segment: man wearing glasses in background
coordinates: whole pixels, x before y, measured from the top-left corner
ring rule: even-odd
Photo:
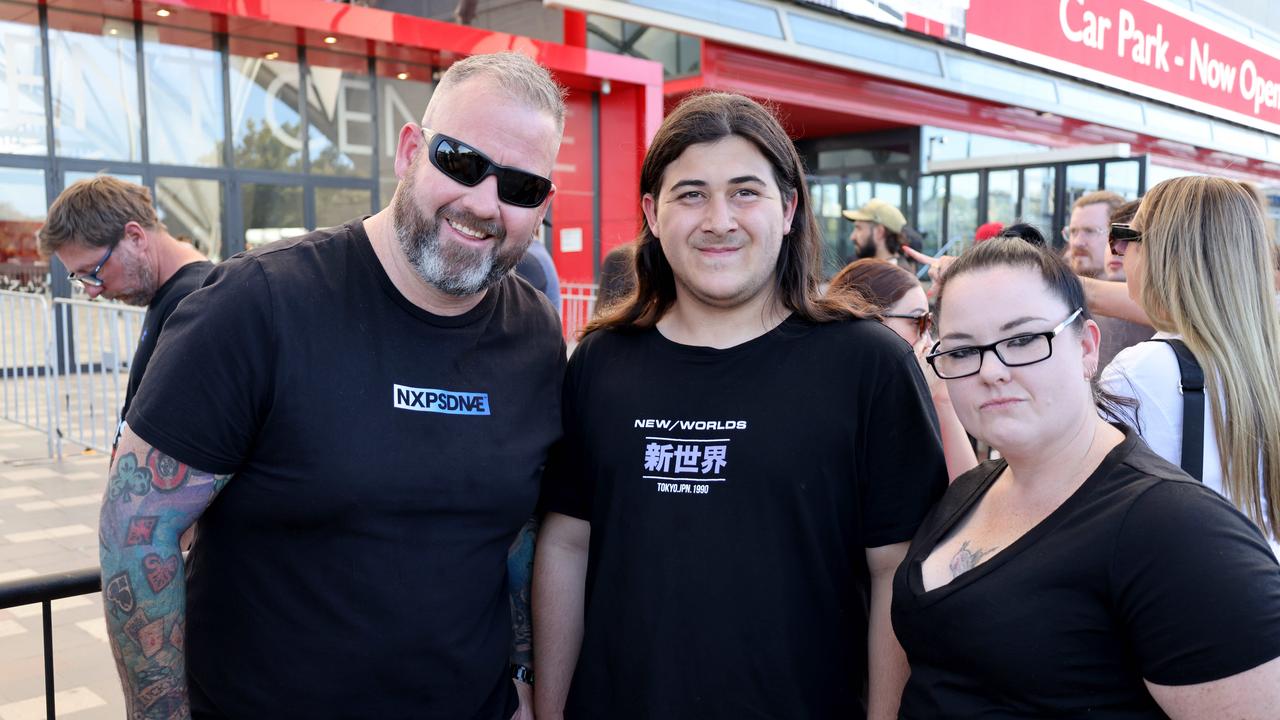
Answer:
[[[321,717],[505,719],[529,716],[530,643],[527,605],[534,511],[546,452],[560,432],[559,401],[565,349],[556,315],[547,300],[510,272],[534,237],[555,189],[549,180],[564,126],[563,92],[543,67],[518,54],[478,55],[454,64],[440,79],[422,121],[402,127],[394,162],[400,182],[389,207],[373,216],[253,250],[224,262],[172,316],[128,419],[111,471],[101,516],[102,569],[108,631],[133,717],[258,718]],[[176,538],[198,518],[199,534],[185,567]]]
[[[1122,263],[1114,262],[1108,251],[1108,236],[1112,222],[1127,222],[1137,210],[1137,201],[1127,204],[1123,197],[1111,191],[1102,190],[1084,194],[1073,205],[1069,225],[1061,232],[1067,243],[1067,260],[1074,273],[1083,278],[1102,282],[1123,284],[1125,279]],[[1101,332],[1098,372],[1107,366],[1119,351],[1150,338],[1155,330],[1149,326],[1119,318],[1094,315]],[[1127,208],[1126,212],[1116,215],[1123,208]]]
[[[46,256],[56,256],[69,271],[68,279],[79,282],[90,299],[100,297],[147,308],[137,346],[131,363],[125,398],[120,417],[122,422],[136,393],[165,322],[181,300],[199,287],[214,266],[193,246],[175,239],[158,219],[148,188],[109,176],[103,175],[79,181],[66,188],[49,209],[46,223],[39,232],[40,251]]]

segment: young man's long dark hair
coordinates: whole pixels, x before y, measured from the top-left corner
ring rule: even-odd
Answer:
[[[644,159],[641,175],[641,194],[659,196],[664,170],[692,145],[715,142],[734,135],[751,142],[770,163],[785,204],[795,195],[797,203],[792,222],[783,239],[775,269],[773,291],[785,307],[806,321],[821,322],[874,315],[874,310],[852,289],[839,290],[824,297],[820,294],[822,239],[807,189],[803,165],[789,137],[769,110],[745,96],[725,93],[705,93],[687,98],[665,119]],[[636,288],[626,297],[586,326],[583,335],[606,328],[646,328],[654,326],[676,301],[676,286],[673,272],[648,222],[643,219],[634,257]]]

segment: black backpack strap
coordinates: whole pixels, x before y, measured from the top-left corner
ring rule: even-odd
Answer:
[[[1179,390],[1183,397],[1184,412],[1182,434],[1181,468],[1197,480],[1203,481],[1203,447],[1205,412],[1204,375],[1197,360],[1183,341],[1178,339],[1153,339],[1154,342],[1164,342],[1172,348],[1176,355],[1181,376]]]

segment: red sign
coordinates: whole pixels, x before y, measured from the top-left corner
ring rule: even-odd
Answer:
[[[1181,106],[1230,119],[1273,132],[1280,132],[1280,58],[1195,22],[1174,7],[1161,2],[1133,0],[971,0],[966,19],[966,43],[971,46]]]

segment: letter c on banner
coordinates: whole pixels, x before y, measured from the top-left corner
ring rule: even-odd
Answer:
[[[1072,30],[1069,24],[1067,16],[1067,7],[1071,0],[1061,0],[1060,5],[1059,17],[1061,29],[1065,37],[1070,41],[1074,43],[1082,42],[1084,34],[1082,30]],[[1075,0],[1077,4],[1083,6],[1085,0]]]

